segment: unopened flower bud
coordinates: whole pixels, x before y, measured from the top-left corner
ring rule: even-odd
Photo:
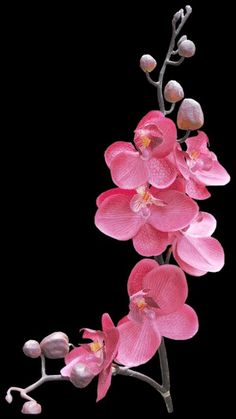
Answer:
[[[89,370],[86,365],[78,363],[72,368],[70,376],[70,380],[74,386],[78,387],[79,388],[83,388],[87,386],[92,380],[94,378],[94,374],[92,374]]]
[[[143,55],[140,60],[140,66],[143,71],[146,72],[150,73],[151,72],[154,70],[157,64],[156,60],[150,55],[148,54],[144,55]]]
[[[186,12],[190,14],[192,11],[192,7],[189,5],[187,5],[185,6]]]
[[[69,340],[67,335],[62,332],[54,332],[43,339],[40,344],[42,352],[47,358],[54,359],[64,358],[65,356],[69,351]]]
[[[42,412],[42,408],[41,405],[36,402],[37,401],[32,400],[32,401],[25,402],[22,408],[21,412],[24,414],[40,414]]]
[[[9,393],[8,392],[5,398],[5,399],[10,405],[12,403],[13,399],[12,395]]]
[[[179,44],[178,48],[178,52],[180,56],[187,58],[191,57],[195,54],[196,48],[194,43],[190,40],[186,39]]]
[[[182,37],[178,40],[177,45],[178,47],[180,44],[180,43],[186,40],[187,40],[187,36],[186,35],[182,35],[184,36],[180,36]]]
[[[38,358],[41,354],[41,348],[39,342],[35,340],[29,340],[24,344],[23,348],[22,348],[25,355],[32,358]]]
[[[204,122],[204,117],[203,112],[199,103],[192,99],[188,98],[183,100],[178,111],[177,118],[177,124],[180,129],[185,130],[195,130],[201,128]]]
[[[173,22],[177,22],[183,14],[183,9],[181,9],[175,13],[173,17]]]
[[[164,96],[166,100],[167,101],[171,103],[175,103],[183,99],[184,95],[184,92],[182,87],[178,82],[174,80],[170,80],[165,87],[164,92]]]

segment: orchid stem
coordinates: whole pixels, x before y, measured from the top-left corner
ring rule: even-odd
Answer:
[[[161,265],[163,265],[165,263],[164,260],[162,253],[161,255],[155,256],[154,257],[154,258],[156,261],[157,262]]]
[[[172,34],[168,50],[164,61],[159,74],[159,78],[157,82],[153,80],[148,72],[146,72],[146,76],[149,83],[156,87],[157,91],[157,95],[159,107],[160,111],[165,115],[170,113],[173,109],[166,111],[165,106],[163,95],[163,80],[167,65],[171,65],[176,66],[180,65],[184,60],[184,57],[180,57],[180,59],[176,61],[170,60],[171,56],[178,54],[178,50],[174,50],[176,38],[187,20],[190,15],[192,11],[191,6],[186,6],[186,12],[182,9],[173,16],[172,23]],[[179,19],[180,21],[179,26],[176,26]]]
[[[6,399],[6,400],[11,398],[11,391],[15,391],[19,392],[21,397],[29,401],[35,401],[32,397],[27,394],[39,387],[46,382],[55,381],[64,381],[69,379],[60,375],[47,375],[45,374],[38,380],[36,382],[25,388],[15,387],[10,387],[7,392]]]
[[[41,373],[42,377],[46,376],[46,364],[44,355],[41,355]]]
[[[171,396],[170,391],[170,378],[168,361],[164,338],[162,338],[162,341],[158,351],[160,362],[161,371],[162,379],[162,385],[165,390],[165,394],[166,394],[165,398],[164,398],[168,413],[174,412],[173,411],[173,405]]]
[[[162,338],[161,344],[158,350],[159,357],[160,361],[161,374],[162,378],[162,389],[163,389],[161,394],[164,393],[165,394],[164,398],[166,406],[168,413],[172,413],[173,411],[173,405],[171,396],[170,391],[170,375],[169,370],[168,359],[166,350],[165,345],[164,338]],[[164,258],[162,254],[154,257],[155,260],[161,265],[163,265],[169,263],[170,255],[171,255],[172,247],[170,247],[167,252],[166,258],[164,261]]]
[[[159,76],[157,88],[158,104],[159,102],[160,111],[164,113],[164,115],[166,114],[165,107],[162,90],[163,84],[163,80],[167,64],[178,65],[182,63],[184,59],[180,58],[180,60],[176,62],[172,61],[170,61],[170,58],[174,51],[175,43],[176,38],[192,11],[191,7],[187,6],[186,7],[186,12],[185,16],[184,13],[183,9],[175,14],[172,21],[172,34],[168,50],[164,62],[160,71]],[[178,27],[179,28],[176,28],[176,24],[178,20],[179,19],[175,19],[175,16],[179,13],[181,17],[181,22]]]
[[[163,385],[161,385],[157,382],[151,378],[141,373],[125,367],[120,367],[116,365],[115,364],[115,369],[114,374],[117,375],[121,375],[136,378],[140,380],[145,382],[150,385],[157,391],[161,394],[164,399],[167,409],[169,413],[173,412],[173,407],[169,390]]]

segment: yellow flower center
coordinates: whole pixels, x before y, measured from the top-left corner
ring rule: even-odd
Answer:
[[[142,193],[142,201],[147,204],[151,202],[151,198],[152,198],[150,193],[147,191],[146,191]]]
[[[151,141],[151,139],[149,137],[145,136],[143,136],[141,140],[142,141],[142,145],[145,149],[146,148],[150,145]]]
[[[102,347],[103,346],[102,343],[98,342],[99,341],[95,341],[91,343],[90,342],[90,347],[92,351],[93,353],[94,351],[94,353],[99,351]]]
[[[145,309],[147,307],[147,303],[145,302],[144,298],[141,298],[136,301],[137,306],[141,311]]]
[[[200,154],[201,153],[195,150],[194,150],[189,154],[191,159],[194,160],[196,160],[199,156]]]

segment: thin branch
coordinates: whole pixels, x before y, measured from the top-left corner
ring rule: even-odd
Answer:
[[[131,377],[136,378],[149,384],[157,391],[162,394],[163,394],[164,390],[162,385],[161,385],[157,382],[151,378],[137,371],[124,367],[120,367],[116,365],[115,368],[115,375],[120,375],[127,376]]]
[[[174,50],[175,42],[177,36],[188,18],[192,11],[192,9],[190,6],[186,6],[186,12],[185,16],[184,13],[183,9],[182,9],[174,15],[172,22],[172,34],[168,50],[163,64],[159,74],[159,77],[157,89],[158,101],[160,109],[160,111],[166,114],[165,110],[165,106],[163,96],[162,90],[163,84],[163,80],[166,68],[168,62],[169,60],[171,64],[170,58]],[[178,27],[176,30],[176,25],[177,21],[181,18],[181,22]],[[178,65],[183,61],[182,58],[174,64],[171,65]]]
[[[146,74],[146,77],[149,83],[156,87],[158,86],[158,82],[156,82],[153,80],[152,79],[149,72],[144,73]]]
[[[46,366],[45,359],[44,355],[41,355],[41,373],[42,377],[46,376]]]
[[[184,61],[185,57],[181,57],[178,61],[168,60],[167,59],[167,64],[174,66],[178,66]]]
[[[39,387],[46,382],[55,381],[66,381],[69,379],[66,377],[64,377],[60,375],[44,375],[37,381],[29,386],[25,388],[15,387],[10,387],[7,392],[6,399],[7,401],[10,400],[12,401],[11,391],[15,391],[19,392],[21,397],[29,401],[33,401],[35,400],[26,393],[28,393],[34,390]]]
[[[161,265],[165,263],[164,262],[163,255],[161,254],[162,255],[154,256],[154,258],[156,261],[157,262]]]
[[[163,385],[161,385],[157,382],[151,378],[141,373],[125,367],[120,367],[116,365],[114,371],[114,375],[121,375],[139,379],[140,380],[150,385],[157,391],[161,394],[164,399],[166,406],[167,410],[169,413],[173,412],[173,407],[169,389]]]
[[[169,264],[170,259],[172,252],[172,246],[170,246],[167,251],[165,260],[165,264]]]
[[[177,140],[178,144],[179,142],[180,144],[185,142],[189,136],[191,132],[191,130],[187,130],[185,134],[182,138],[178,139]]]
[[[170,109],[165,111],[165,114],[168,115],[171,113],[172,113],[172,112],[174,109],[176,104],[174,103],[172,103]]]
[[[166,406],[169,413],[173,412],[173,405],[171,396],[170,391],[170,378],[168,361],[167,354],[165,346],[164,338],[162,338],[162,341],[158,351],[160,361],[162,380],[162,385],[165,390],[166,395],[165,400]]]

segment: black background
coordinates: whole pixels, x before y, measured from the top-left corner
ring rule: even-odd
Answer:
[[[103,235],[94,226],[95,201],[97,194],[113,186],[103,158],[104,149],[115,140],[131,140],[133,130],[142,116],[157,105],[155,89],[146,82],[144,74],[139,68],[139,57],[146,52],[154,55],[160,67],[168,46],[171,30],[171,16],[184,5],[183,1],[159,1],[132,6],[118,3],[76,6],[62,5],[49,10],[48,6],[10,6],[3,14],[4,32],[2,42],[5,95],[3,101],[3,204],[4,214],[2,218],[3,228],[1,315],[1,416],[5,418],[20,418],[21,401],[18,397],[10,407],[4,400],[5,391],[9,385],[27,385],[39,377],[39,361],[24,357],[21,348],[25,340],[32,338],[40,340],[46,335],[56,330],[67,332],[74,344],[80,341],[79,331],[81,327],[99,328],[101,314],[108,311],[116,323],[127,311],[126,282],[131,269],[140,258],[135,252],[131,242],[118,242]],[[230,418],[231,407],[228,375],[231,369],[230,353],[232,344],[229,339],[233,329],[232,313],[229,299],[234,300],[232,288],[233,261],[231,237],[233,225],[233,182],[225,187],[211,188],[212,198],[200,203],[202,209],[213,213],[219,222],[215,236],[222,241],[226,254],[226,266],[220,273],[207,275],[201,278],[189,277],[189,302],[198,312],[201,330],[191,341],[167,341],[174,407],[173,418],[190,418],[214,415],[219,412]],[[193,13],[183,31],[196,43],[196,55],[177,68],[168,69],[166,80],[175,78],[182,83],[187,97],[192,97],[200,102],[205,114],[205,130],[209,136],[212,148],[228,171],[233,174],[234,157],[233,110],[229,100],[235,96],[235,88],[232,81],[234,69],[230,62],[233,52],[233,13],[224,1],[224,7],[192,0]],[[125,377],[115,377],[106,399],[96,404],[96,380],[86,389],[80,391],[68,383],[48,383],[33,394],[43,406],[42,418],[50,418],[58,416],[69,418],[85,415],[94,415],[98,418],[129,415],[140,418],[152,415],[158,418],[168,418],[162,398],[145,384]],[[154,359],[141,369],[159,379],[158,360]],[[50,362],[50,371],[58,371],[62,363]]]

